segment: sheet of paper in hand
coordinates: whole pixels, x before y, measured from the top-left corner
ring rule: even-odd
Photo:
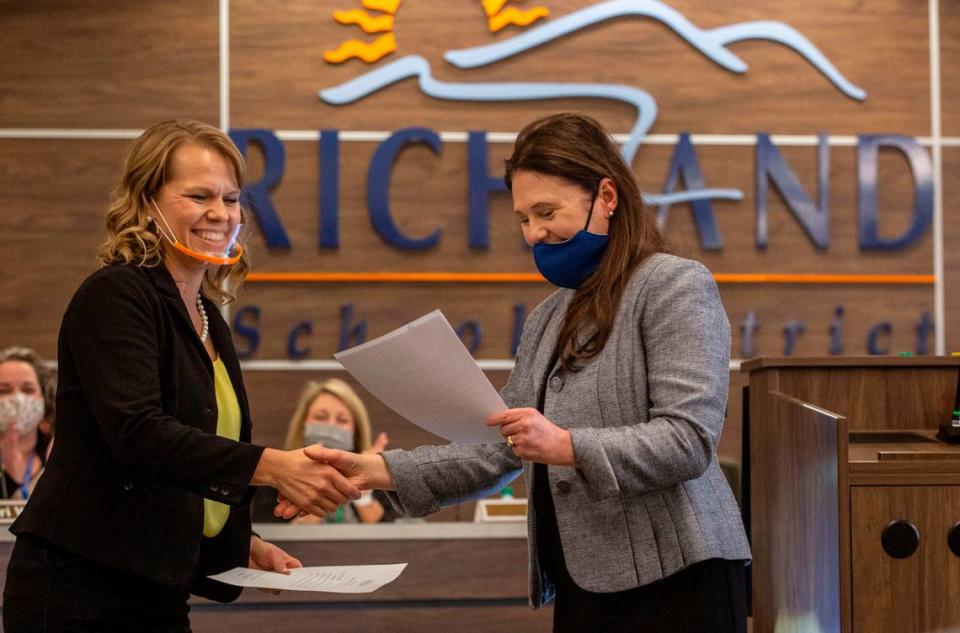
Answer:
[[[495,443],[504,441],[497,428],[484,426],[485,418],[507,408],[500,396],[438,309],[387,334],[333,355],[347,371],[384,404],[418,426],[445,439],[464,444]]]
[[[401,564],[305,567],[290,570],[290,575],[238,567],[222,573],[209,576],[211,579],[236,586],[272,589],[327,592],[338,593],[370,593],[395,580],[406,567],[406,563]]]

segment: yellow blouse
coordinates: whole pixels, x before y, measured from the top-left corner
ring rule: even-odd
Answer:
[[[234,440],[239,440],[241,425],[241,416],[238,401],[227,371],[219,357],[213,364],[216,398],[218,410],[217,427],[217,435],[223,437]],[[208,499],[204,499],[204,524],[203,535],[209,538],[218,535],[228,519],[230,507],[226,504]]]

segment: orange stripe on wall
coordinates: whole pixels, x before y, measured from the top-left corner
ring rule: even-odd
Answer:
[[[537,283],[546,281],[537,273],[459,273],[425,272],[262,272],[248,274],[248,282],[303,282],[326,283]],[[906,285],[929,285],[935,282],[935,275],[799,274],[733,273],[715,273],[714,278],[719,283],[788,284],[856,284],[864,285],[883,284]]]

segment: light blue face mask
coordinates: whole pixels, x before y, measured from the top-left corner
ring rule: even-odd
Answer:
[[[577,289],[595,272],[608,245],[609,236],[588,232],[586,228],[590,222],[596,198],[599,191],[599,185],[591,200],[587,221],[585,227],[568,240],[557,243],[538,243],[533,246],[534,260],[539,271],[548,281],[559,287]]]
[[[338,449],[351,452],[355,450],[354,435],[352,430],[338,427],[331,424],[319,423],[312,423],[304,425],[304,445],[308,446],[319,443],[328,448]]]

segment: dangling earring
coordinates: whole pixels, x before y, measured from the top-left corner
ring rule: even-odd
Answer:
[[[614,212],[613,211],[609,211],[607,214],[607,218],[609,219],[613,217],[614,216]]]

